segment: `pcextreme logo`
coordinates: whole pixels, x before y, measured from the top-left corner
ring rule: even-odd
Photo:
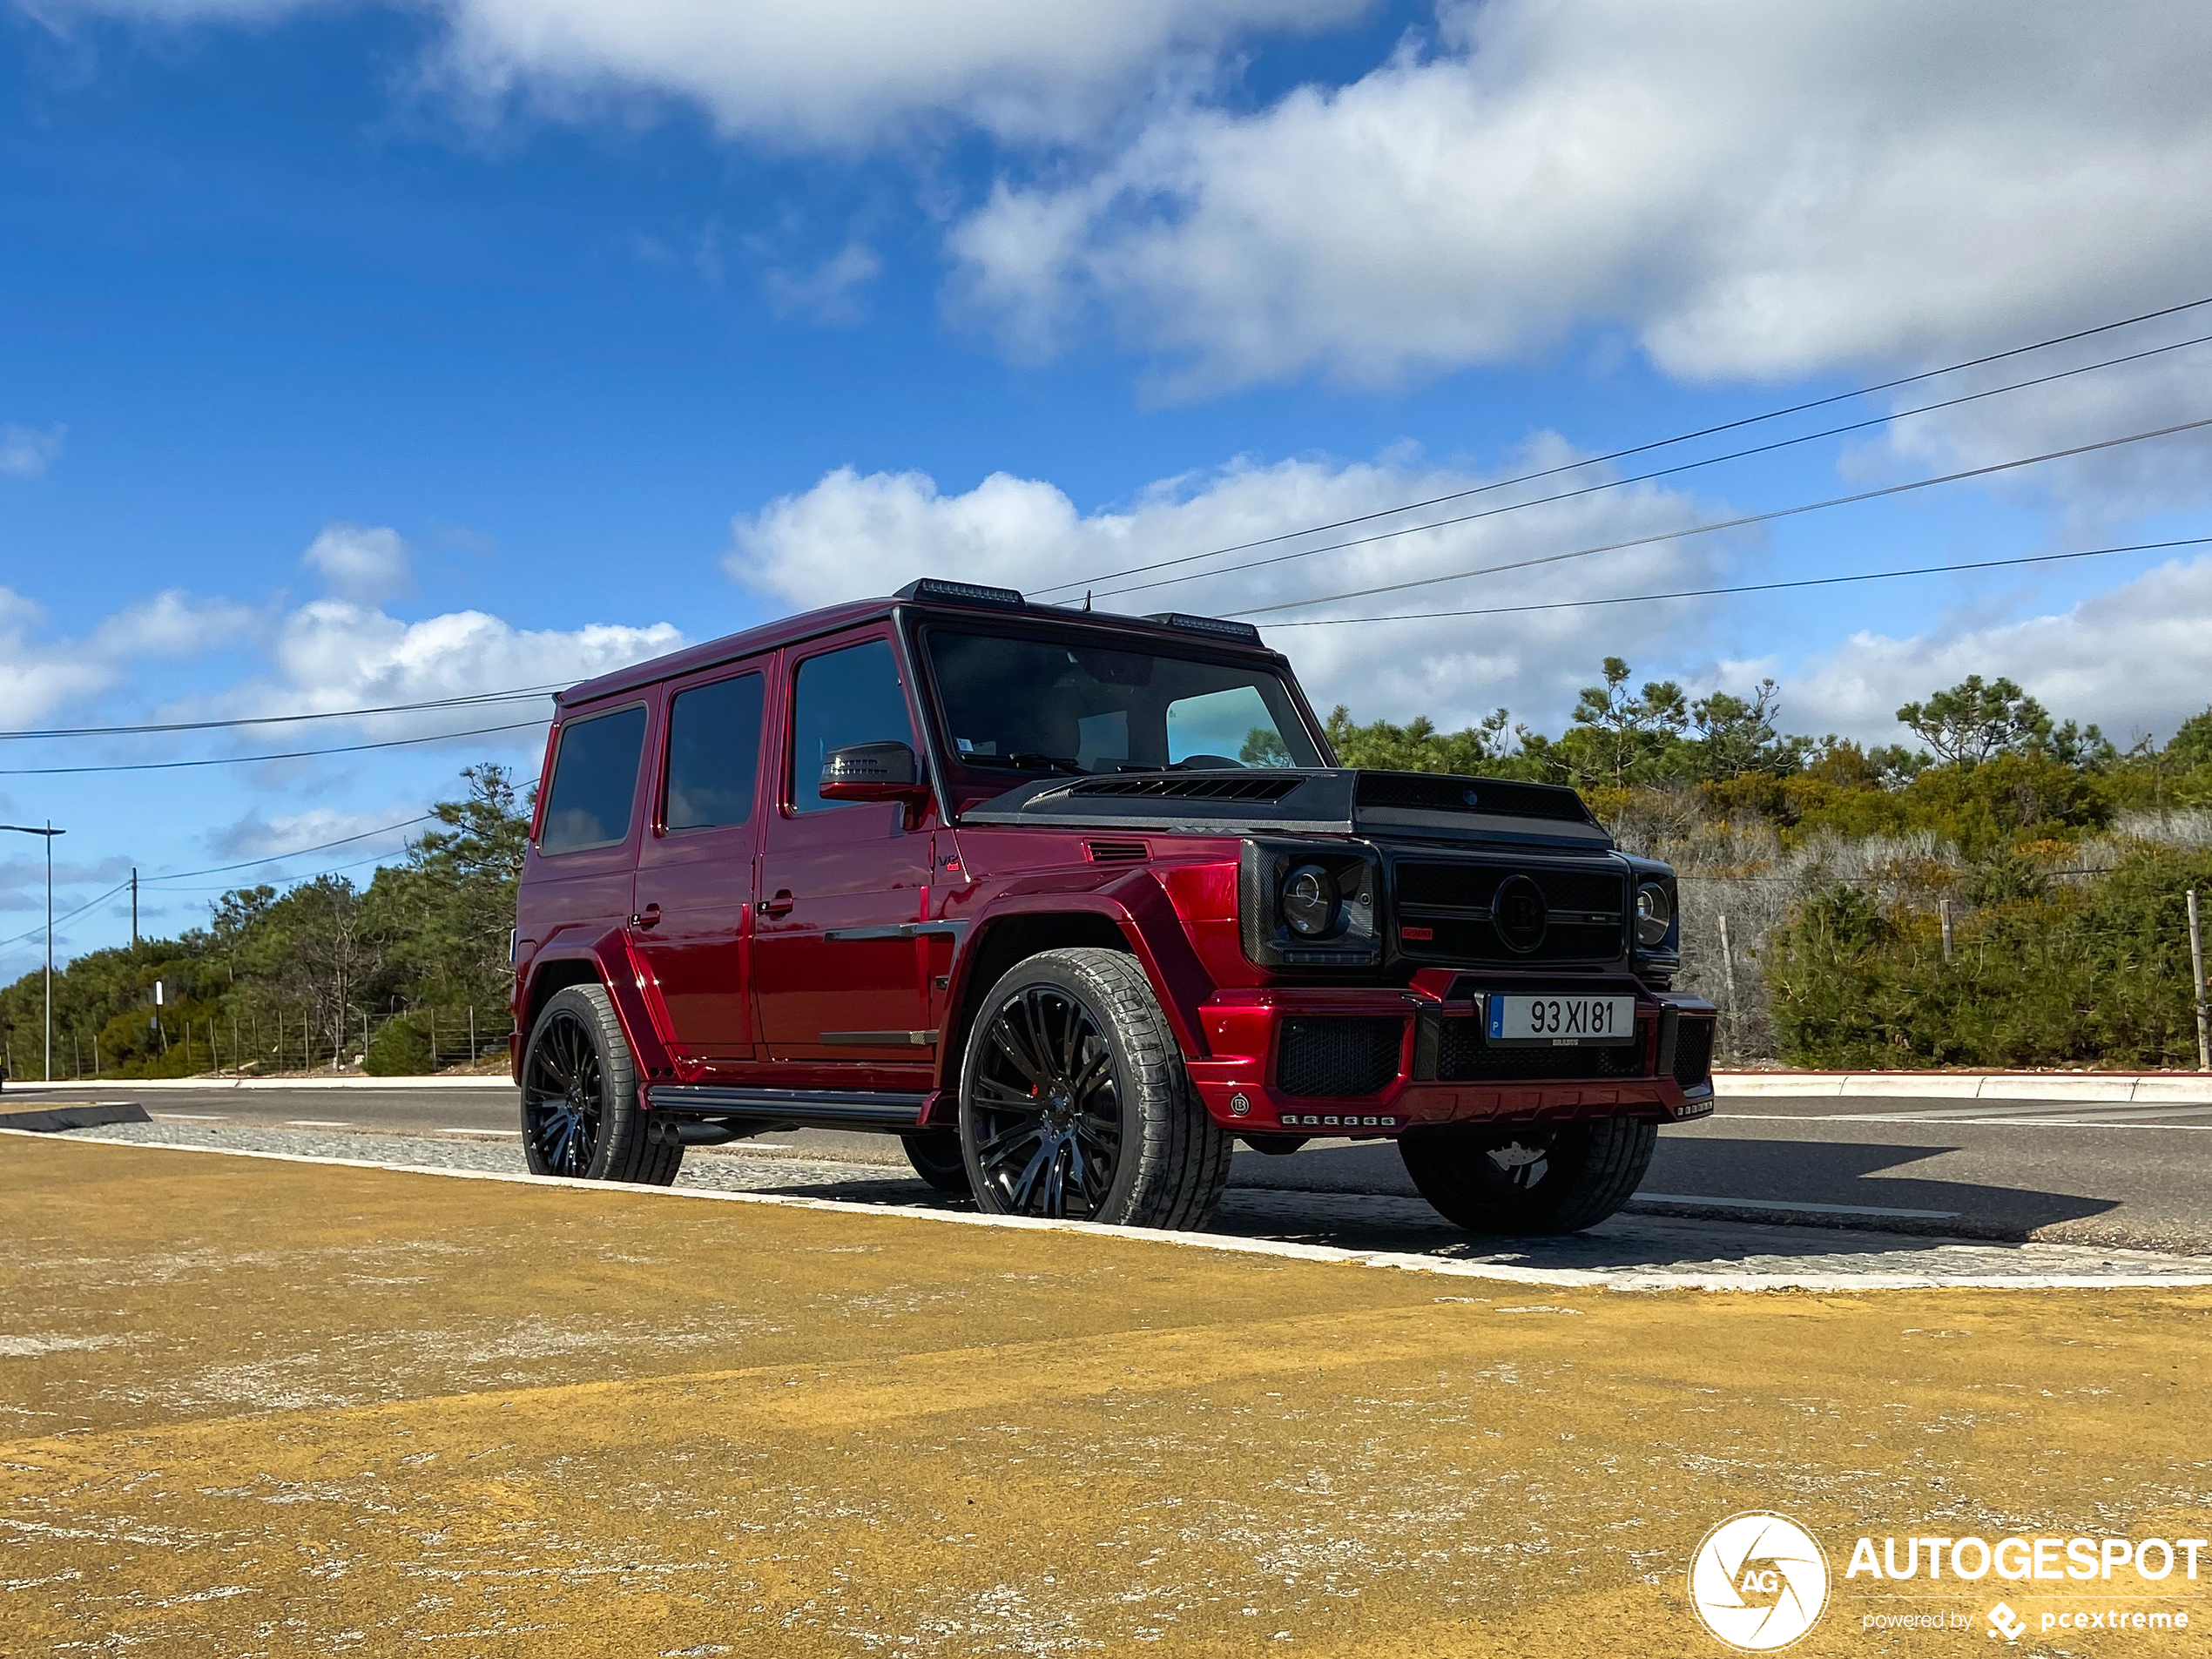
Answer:
[[[1689,1599],[1702,1622],[1716,1639],[1743,1652],[1771,1652],[1789,1647],[1811,1632],[1828,1602],[1830,1576],[1825,1556],[1812,1535],[1793,1521],[1771,1512],[1749,1512],[1729,1517],[1706,1535],[1693,1558],[1689,1575]]]

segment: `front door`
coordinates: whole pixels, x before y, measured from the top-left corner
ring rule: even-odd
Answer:
[[[915,939],[931,874],[931,823],[909,826],[903,805],[824,801],[816,788],[824,756],[839,747],[892,739],[920,746],[892,639],[880,634],[792,659],[779,803],[766,822],[756,908],[754,947],[755,985],[762,1039],[771,1059],[915,1063],[934,1059],[936,1034],[925,1028],[924,941]]]
[[[745,961],[750,941],[765,677],[758,670],[671,687],[655,807],[639,851],[631,936],[655,982],[678,1056],[707,1062],[751,1059],[755,1042]]]

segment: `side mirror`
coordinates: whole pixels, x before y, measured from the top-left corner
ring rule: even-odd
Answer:
[[[912,747],[904,742],[893,740],[858,744],[835,749],[824,759],[817,791],[822,799],[854,802],[898,801],[914,808],[927,800],[927,788],[921,779],[917,758]]]

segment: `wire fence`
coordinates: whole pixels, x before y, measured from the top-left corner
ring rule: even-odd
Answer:
[[[426,1073],[476,1066],[507,1053],[513,1028],[507,1007],[460,1006],[377,1012],[348,1007],[340,1017],[301,1005],[226,1017],[164,1020],[149,1009],[145,1042],[118,1067],[96,1031],[56,1030],[52,1059],[55,1082],[154,1076],[272,1076],[360,1071],[373,1048],[381,1062],[397,1062],[396,1073]],[[39,1078],[44,1064],[44,1042],[37,1039],[19,1055],[12,1033],[0,1051],[5,1077],[30,1081]],[[401,1027],[407,1042],[379,1044],[395,1024]]]

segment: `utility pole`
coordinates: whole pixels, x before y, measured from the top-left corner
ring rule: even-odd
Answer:
[[[52,1062],[51,1045],[53,924],[52,887],[52,839],[67,832],[55,829],[49,819],[43,827],[0,824],[0,829],[44,837],[45,840],[45,880],[44,1050],[44,1080],[52,1082]]]
[[[138,905],[138,873],[137,867],[133,866],[131,874],[132,933],[133,948],[136,948],[139,942]]]
[[[1732,1057],[1735,1050],[1737,1016],[1737,1001],[1734,962],[1727,917],[1723,913],[1719,918],[1719,932],[1723,958],[1726,999],[1728,1051]]]
[[[1951,901],[1947,897],[1938,900],[1940,922],[1943,957],[1946,965],[1953,961],[1953,925]]]
[[[2208,1016],[2207,995],[2197,892],[2191,888],[2187,894],[2188,929],[2193,973],[2193,990],[2201,1071],[2212,1071],[2212,1019]]]

